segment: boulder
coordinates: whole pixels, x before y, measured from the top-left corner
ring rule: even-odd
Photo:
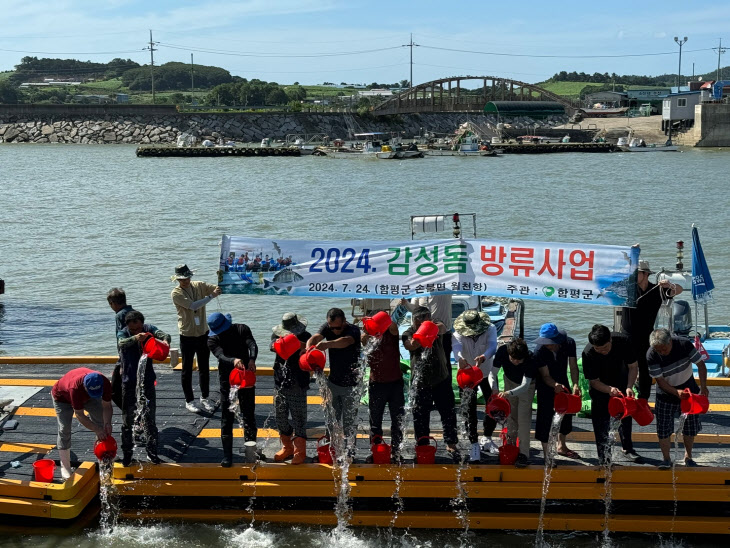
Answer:
[[[103,133],[102,137],[104,142],[116,142],[117,138],[116,132],[112,131],[107,131]]]
[[[52,134],[54,130],[53,126],[49,125],[43,125],[41,129],[41,134],[45,136]]]
[[[13,127],[7,130],[4,135],[4,140],[7,142],[11,142],[17,138],[21,133],[17,128]]]

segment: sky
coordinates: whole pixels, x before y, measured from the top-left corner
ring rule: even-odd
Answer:
[[[730,4],[677,1],[617,3],[520,0],[502,3],[486,0],[472,2],[327,0],[237,0],[226,2],[203,0],[48,0],[0,1],[4,33],[0,34],[0,71],[12,70],[23,56],[70,58],[103,62],[119,57],[149,64],[150,29],[155,43],[155,64],[176,61],[199,64],[224,67],[234,75],[286,84],[357,83],[393,83],[409,79],[411,48],[414,84],[454,76],[498,76],[531,83],[541,82],[560,71],[653,75],[678,72],[679,48],[673,37],[689,38],[682,48],[682,74],[705,73],[717,68],[719,38],[730,47]],[[722,57],[722,66],[730,65],[730,50]],[[416,46],[407,48],[412,36]]]

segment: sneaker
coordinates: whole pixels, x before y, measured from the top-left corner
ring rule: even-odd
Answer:
[[[486,438],[482,445],[482,450],[487,453],[491,455],[499,455],[499,450],[495,443],[490,438]]]
[[[691,458],[685,458],[684,461],[685,466],[688,467],[698,467],[698,464]]]
[[[658,465],[658,469],[661,470],[667,470],[671,469],[673,464],[671,460],[664,460]]]
[[[515,462],[515,467],[520,468],[524,468],[528,466],[530,462],[528,457],[522,453],[519,453],[517,458]]]
[[[469,452],[470,463],[479,464],[481,457],[481,449],[479,443],[476,442],[471,444],[470,453]]]
[[[162,463],[162,461],[157,454],[148,452],[147,455],[147,460],[151,463],[157,465]]]
[[[218,406],[218,402],[216,402],[208,398],[201,398],[200,403],[200,404],[204,410],[210,413],[214,413]]]
[[[641,464],[645,462],[644,461],[643,457],[642,457],[636,453],[636,451],[632,449],[628,451],[624,450],[623,453],[626,458],[637,464]]]
[[[450,449],[452,448],[447,448],[447,452],[452,459],[455,464],[461,464],[462,459],[460,451],[456,448]]]
[[[191,402],[186,402],[185,406],[188,411],[195,413],[199,413],[201,410],[198,406],[195,401],[189,401]]]

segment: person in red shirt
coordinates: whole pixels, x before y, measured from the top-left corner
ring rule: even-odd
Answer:
[[[51,394],[58,423],[58,433],[57,444],[61,465],[61,474],[63,479],[71,478],[70,453],[72,419],[75,415],[77,420],[85,427],[95,433],[99,440],[104,440],[112,433],[111,423],[113,411],[111,403],[112,397],[112,387],[110,381],[100,373],[87,368],[78,368],[70,371],[63,376],[53,386]]]
[[[368,390],[371,438],[371,443],[382,443],[383,430],[382,425],[385,408],[387,403],[391,420],[391,433],[392,461],[399,464],[402,460],[400,455],[405,417],[405,403],[403,374],[400,365],[399,334],[398,327],[395,322],[391,322],[390,326],[383,334],[381,339],[368,355],[368,363],[370,367],[370,374]],[[361,342],[365,346],[372,337],[363,331],[361,337]],[[368,455],[366,462],[372,462],[372,455]]]

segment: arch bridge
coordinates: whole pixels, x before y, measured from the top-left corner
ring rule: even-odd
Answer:
[[[494,76],[461,76],[445,78],[419,84],[404,91],[375,106],[371,113],[375,115],[439,112],[482,112],[489,101],[553,101],[564,105],[567,113],[576,110],[577,106],[567,99],[533,84]],[[462,88],[462,82],[476,80],[483,82],[480,88]]]

